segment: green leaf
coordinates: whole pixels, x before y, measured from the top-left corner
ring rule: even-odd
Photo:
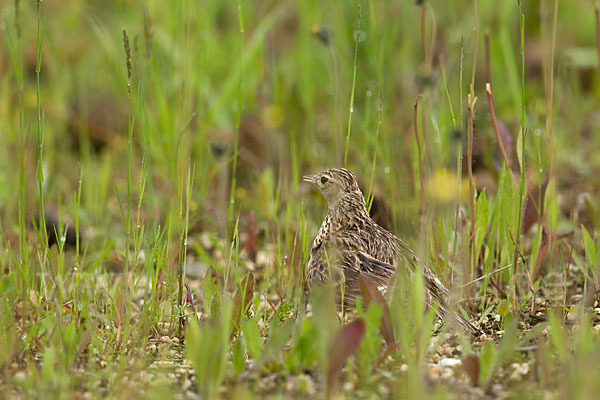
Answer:
[[[366,313],[358,314],[365,320],[366,326],[366,331],[358,352],[357,356],[360,366],[361,375],[366,376],[370,375],[374,364],[378,357],[381,346],[381,339],[378,333],[382,320],[383,308],[378,303],[371,303]]]
[[[479,356],[480,365],[480,369],[479,380],[480,385],[484,385],[487,381],[492,375],[494,369],[494,365],[496,360],[497,354],[496,348],[493,342],[487,342],[482,349]]]
[[[292,332],[293,325],[293,321],[288,321],[282,324],[277,324],[278,319],[274,319],[271,325],[270,336],[264,347],[264,351],[262,353],[258,364],[262,365],[266,362],[277,358],[279,354],[288,341]]]
[[[508,309],[508,301],[505,299],[504,299],[500,301],[497,307],[497,315],[498,313],[501,317],[505,317],[507,315]]]
[[[189,324],[186,333],[186,355],[195,369],[199,391],[205,398],[214,398],[218,390],[220,384],[225,375],[227,364],[227,358],[230,347],[228,331],[230,333],[231,318],[233,306],[230,299],[226,298],[223,305],[221,314],[208,321],[201,326],[194,320]]]
[[[557,352],[559,358],[562,362],[566,361],[569,355],[569,351],[567,347],[567,341],[564,335],[562,327],[556,315],[553,311],[548,311],[548,317],[550,325],[550,332],[551,340]]]
[[[530,272],[534,272],[541,245],[542,235],[543,230],[540,227],[536,233],[536,235],[534,239],[532,248],[531,253],[531,260],[530,265],[532,269],[532,271]]]
[[[56,378],[56,360],[57,356],[55,346],[49,346],[44,353],[42,365],[42,376],[45,382],[49,383],[53,383]]]
[[[237,376],[242,372],[245,365],[246,358],[245,355],[245,349],[242,340],[238,339],[235,343],[233,347],[232,358],[232,362],[234,370],[234,375]]]
[[[221,279],[218,273],[213,266],[210,266],[208,270],[205,275],[203,282],[203,298],[205,307],[205,311],[209,316],[213,316],[217,315],[220,310],[220,293],[222,292],[222,288]]]
[[[583,240],[584,238],[584,246],[587,260],[588,264],[588,270],[595,272],[597,266],[596,259],[597,261],[596,254],[596,249],[592,238],[587,230],[583,224],[581,225]]]
[[[297,354],[299,363],[306,368],[313,368],[316,363],[317,356],[318,344],[314,339],[315,334],[317,334],[316,330],[312,323],[311,319],[306,318],[301,321],[300,332],[296,337],[294,350]]]
[[[220,292],[215,292],[210,302],[210,306],[209,307],[210,313],[209,315],[213,317],[219,316],[221,312],[221,296]]]
[[[520,132],[517,136],[517,141],[515,149],[516,149],[518,161],[521,171],[523,170],[523,148],[522,143],[523,145],[523,136],[524,136],[523,132]]]
[[[238,329],[240,320],[241,320],[248,310],[252,302],[254,294],[254,284],[255,282],[253,274],[250,271],[242,280],[236,293],[234,297],[234,304],[233,315],[234,329]]]
[[[255,360],[257,360],[259,356],[262,349],[262,341],[260,332],[257,324],[255,320],[246,320],[241,323],[241,328],[244,340],[249,353],[251,357]]]

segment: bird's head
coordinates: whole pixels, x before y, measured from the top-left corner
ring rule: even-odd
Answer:
[[[319,189],[326,200],[329,208],[335,208],[338,204],[340,200],[347,196],[358,197],[363,203],[364,200],[355,176],[352,172],[343,168],[331,168],[314,175],[307,175],[303,177],[304,181],[316,184]]]

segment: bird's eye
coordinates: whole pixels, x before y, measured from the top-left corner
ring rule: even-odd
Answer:
[[[321,184],[324,184],[328,182],[328,178],[324,176],[320,179]]]

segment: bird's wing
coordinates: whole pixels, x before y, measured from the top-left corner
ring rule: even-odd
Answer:
[[[363,274],[367,276],[377,285],[379,290],[384,292],[387,288],[396,268],[389,264],[376,259],[362,252],[356,252],[353,257],[348,257],[348,260],[343,264],[346,280],[352,274]],[[466,332],[479,332],[479,329],[472,324],[456,311],[451,312],[447,301],[449,294],[448,290],[428,267],[423,264],[422,269],[423,282],[427,293],[426,299],[428,307],[430,307],[437,303],[437,314],[444,320],[449,313],[454,314],[454,318],[457,324]],[[354,300],[360,294],[357,282],[355,287],[351,287],[347,289],[349,300]],[[355,279],[351,279],[352,283],[358,281],[358,275]]]
[[[379,290],[384,294],[395,271],[395,267],[387,263],[381,261],[363,252],[358,251],[356,252],[350,252],[344,255],[341,263],[344,280],[344,304],[350,304],[355,301],[356,297],[360,295],[359,280],[360,275],[365,276],[375,283]]]

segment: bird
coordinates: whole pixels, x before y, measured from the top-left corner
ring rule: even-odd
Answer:
[[[375,283],[380,292],[385,293],[400,263],[406,262],[412,270],[421,269],[425,288],[427,307],[433,306],[434,302],[439,303],[436,312],[443,319],[450,313],[448,303],[449,291],[425,264],[420,264],[413,250],[402,240],[376,223],[369,215],[364,197],[354,174],[346,168],[331,168],[314,175],[303,176],[303,181],[315,184],[327,202],[328,208],[326,215],[311,246],[309,259],[306,268],[306,277],[309,288],[326,281],[330,279],[343,289],[338,291],[338,302],[350,308],[360,294],[359,278],[362,274]],[[454,317],[459,326],[466,332],[478,333],[479,329],[459,314],[455,312]]]

